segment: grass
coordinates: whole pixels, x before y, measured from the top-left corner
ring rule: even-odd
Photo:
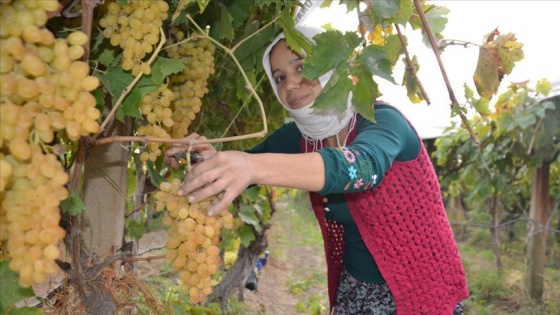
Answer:
[[[542,302],[531,301],[527,295],[524,283],[526,258],[524,236],[525,238],[525,228],[520,223],[516,230],[516,238],[512,241],[503,239],[501,245],[501,255],[503,266],[501,270],[497,270],[495,255],[491,248],[491,241],[488,229],[477,228],[472,230],[466,240],[460,243],[459,247],[466,272],[471,296],[465,303],[465,315],[484,315],[488,314],[497,315],[540,315],[559,314],[560,306],[560,271],[554,257],[559,254],[560,245],[550,237],[548,262],[544,272],[544,291]]]

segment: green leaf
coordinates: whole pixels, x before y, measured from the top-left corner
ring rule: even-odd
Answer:
[[[552,86],[550,82],[546,79],[542,79],[538,81],[535,89],[537,93],[547,96],[550,92],[552,90]]]
[[[240,239],[240,243],[245,247],[247,247],[250,245],[251,241],[255,240],[255,236],[253,233],[252,229],[247,225],[243,225],[237,229],[238,235]]]
[[[369,70],[369,74],[378,76],[389,81],[395,85],[396,83],[392,75],[392,68],[391,63],[386,57],[387,55],[384,47],[379,46],[375,45],[370,45],[363,49],[362,53],[356,58],[358,62],[365,67]]]
[[[142,236],[146,233],[146,229],[145,225],[140,222],[132,220],[127,223],[127,227],[129,236],[133,238],[134,240],[139,241]]]
[[[95,74],[103,84],[104,87],[108,90],[112,97],[113,101],[112,103],[115,104],[121,95],[132,81],[134,79],[131,73],[122,71],[120,63],[113,63],[103,75],[99,73]],[[132,89],[128,95],[126,96],[117,113],[117,118],[121,120],[123,119],[124,115],[129,115],[136,118],[143,118],[138,108],[138,104],[141,100],[141,96],[136,89]]]
[[[304,70],[301,75],[309,79],[315,79],[333,69],[335,69],[343,62],[345,67],[349,67],[347,63],[350,58],[354,55],[354,49],[359,45],[360,41],[359,37],[354,32],[348,32],[344,35],[338,31],[329,31],[316,35],[314,38],[316,45],[313,50],[313,54],[305,58]],[[336,49],[333,49],[333,43],[336,43]],[[341,68],[341,72],[347,71],[345,68]]]
[[[403,53],[403,46],[397,34],[392,34],[394,35],[389,35],[385,38],[386,42],[383,50],[385,51],[386,57],[385,57],[389,62],[393,69],[399,58]],[[406,43],[406,36],[405,38],[405,45]]]
[[[464,93],[465,97],[467,100],[471,100],[474,96],[474,93],[472,89],[465,83],[464,84]]]
[[[247,197],[250,200],[254,202],[257,201],[261,191],[262,187],[257,185],[247,189],[243,192],[243,195]]]
[[[503,69],[506,74],[510,74],[514,68],[515,62],[522,60],[524,57],[524,53],[522,49],[523,46],[524,45],[516,41],[509,40],[499,47],[498,50],[501,60]]]
[[[522,114],[515,118],[515,124],[519,126],[522,129],[526,129],[531,127],[536,124],[537,120],[536,116],[531,114],[522,115],[524,114]]]
[[[251,7],[255,5],[254,1],[245,0],[243,1],[231,1],[227,6],[227,11],[231,14],[233,21],[233,25],[232,25],[234,29],[238,27],[244,23],[251,9]],[[251,22],[247,24],[252,24]]]
[[[234,21],[232,15],[228,11],[223,5],[219,5],[219,10],[218,17],[215,22],[210,28],[210,36],[215,39],[220,40],[226,39],[227,40],[232,40],[234,37],[234,30],[232,26]]]
[[[168,75],[182,71],[184,65],[181,60],[157,57],[152,65],[152,73],[148,76],[142,76],[125,98],[117,113],[117,118],[122,120],[125,115],[141,119],[142,115],[138,107],[140,101],[143,96],[157,90],[163,84],[164,80]],[[114,105],[121,95],[134,79],[131,72],[122,70],[120,62],[115,62],[109,67],[104,75],[97,73],[95,74],[102,82],[112,96]]]
[[[148,160],[146,164],[146,167],[151,181],[154,186],[159,187],[159,186],[164,180],[163,176],[162,176],[154,166],[154,164],[152,161]]]
[[[501,63],[496,48],[485,44],[479,48],[479,56],[476,69],[473,78],[477,90],[480,95],[485,97],[491,100],[492,95],[496,93],[500,85],[499,70],[499,66]]]
[[[389,19],[395,17],[399,13],[400,9],[400,1],[373,1],[373,5],[370,11],[370,15],[372,16],[374,24],[379,24],[383,22],[383,20]]]
[[[317,109],[328,110],[336,109],[340,113],[346,109],[347,105],[347,101],[349,92],[353,89],[353,85],[350,79],[346,77],[341,77],[339,68],[333,74],[330,79],[328,83],[316,99],[316,100],[312,107]]]
[[[247,224],[252,225],[259,233],[261,229],[259,218],[256,216],[254,208],[248,205],[242,205],[239,210],[238,214],[242,221]]]
[[[436,40],[437,41],[443,37],[441,33],[444,30],[448,20],[444,15],[448,14],[450,12],[449,9],[443,6],[439,6],[423,3],[422,7],[431,30]],[[427,47],[431,48],[431,44],[427,35],[424,31],[422,27],[422,22],[418,14],[416,14],[411,16],[410,23],[414,30],[422,28],[423,42]]]
[[[68,197],[60,203],[60,206],[63,213],[67,213],[71,215],[77,215],[81,213],[86,207],[85,203],[82,201],[78,193],[74,191],[70,191],[70,193]]]
[[[247,74],[252,73],[256,76],[255,68],[258,71],[262,71],[262,58],[264,51],[270,43],[272,38],[276,37],[276,32],[274,28],[270,27],[260,30],[258,29],[259,25],[251,23],[247,25],[247,28],[245,29],[241,38],[246,38],[251,35],[254,35],[245,41],[235,50],[234,54],[237,59]]]
[[[98,53],[97,60],[99,63],[107,67],[115,60],[116,54],[116,47],[112,46],[109,42],[104,40],[105,38],[100,31],[96,36],[94,41],[91,46],[92,55],[91,58],[94,58],[96,53]]]
[[[18,281],[18,275],[14,272],[9,269],[9,259],[4,261],[0,262],[0,293],[0,314],[6,314],[9,307],[13,306],[16,303],[27,298],[34,296],[34,291],[30,288],[23,288],[19,286]]]
[[[474,105],[475,108],[478,113],[484,116],[492,114],[492,113],[489,108],[489,99],[485,97],[481,97]]]
[[[408,70],[404,72],[403,79],[403,84],[407,90],[407,95],[412,103],[419,103],[424,99],[417,81],[411,73],[412,72],[408,71]],[[412,65],[417,72],[419,70],[419,66],[416,55],[415,57],[414,55],[411,61]]]
[[[395,18],[391,19],[396,23],[399,24],[404,25],[410,21],[412,15],[414,10],[414,5],[412,1],[408,0],[399,0],[400,2],[399,7],[400,5],[400,10],[395,17]]]
[[[282,28],[285,36],[286,44],[292,49],[301,54],[305,54],[308,58],[312,53],[312,49],[313,45],[312,41],[305,36],[300,32],[294,28],[295,24],[294,20],[289,9],[288,8],[281,12],[280,18],[276,21]]]
[[[374,114],[374,108],[373,104],[376,99],[381,95],[378,90],[378,86],[369,73],[365,72],[361,72],[357,75],[359,82],[354,87],[352,103],[357,112],[365,118],[375,123]]]

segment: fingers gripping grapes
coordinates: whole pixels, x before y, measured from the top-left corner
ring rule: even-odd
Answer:
[[[224,192],[223,197],[211,207],[208,212],[211,215],[216,215],[227,209],[234,199],[238,196],[251,184],[253,184],[253,174],[250,162],[250,155],[244,152],[228,151],[215,153],[209,157],[204,157],[204,161],[194,165],[191,171],[186,174],[182,187],[177,191],[181,195],[189,195],[189,201],[194,203]]]

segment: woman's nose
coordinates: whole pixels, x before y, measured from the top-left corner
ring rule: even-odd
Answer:
[[[286,78],[287,82],[287,87],[288,91],[299,88],[300,85],[302,81],[302,78],[300,74],[294,74],[292,75],[291,75]]]

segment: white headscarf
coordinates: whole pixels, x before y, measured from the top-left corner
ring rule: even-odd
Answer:
[[[312,108],[313,102],[304,107],[297,109],[293,109],[283,103],[279,96],[277,85],[273,77],[270,62],[270,55],[271,51],[278,42],[286,37],[284,33],[280,33],[265,50],[263,57],[263,66],[273,90],[278,100],[293,118],[298,128],[306,139],[313,143],[315,150],[321,147],[321,140],[331,136],[336,135],[352,121],[352,125],[346,134],[353,128],[355,113],[351,105],[352,93],[350,92],[348,96],[346,109],[340,116],[336,109],[330,110],[325,110]],[[316,35],[326,31],[322,28],[305,26],[296,26],[295,28],[305,36],[311,40]],[[333,70],[331,70],[318,78],[321,88],[324,88],[332,75]],[[346,140],[342,145],[346,145]]]

